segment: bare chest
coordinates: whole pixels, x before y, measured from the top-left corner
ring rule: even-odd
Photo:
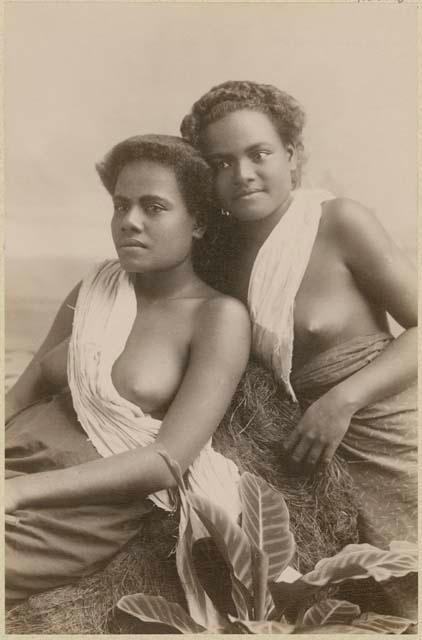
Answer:
[[[367,304],[358,289],[350,272],[335,247],[331,247],[322,234],[318,234],[303,278],[296,295],[294,306],[294,324],[295,352],[300,357],[308,351],[318,351],[327,346],[331,346],[335,340],[348,333],[356,317],[363,318]],[[231,271],[231,294],[247,302],[249,285],[256,257],[259,249],[244,251],[240,248],[238,255],[233,258],[230,265]]]
[[[305,355],[307,350],[316,352],[329,347],[346,333],[348,327],[353,320],[357,307],[361,304],[363,299],[349,270],[342,260],[322,245],[316,244],[310,258],[309,263],[295,298],[294,307],[294,321],[295,355],[300,359]]]
[[[112,381],[120,395],[140,406],[144,412],[154,414],[158,417],[162,417],[178,390],[187,365],[189,350],[193,332],[194,320],[197,304],[189,303],[170,304],[166,306],[138,313],[124,349],[112,367]]]

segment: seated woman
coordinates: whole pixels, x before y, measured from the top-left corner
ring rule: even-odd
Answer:
[[[294,98],[270,85],[231,80],[211,89],[196,102],[182,123],[181,134],[201,151],[214,171],[215,188],[223,214],[216,226],[221,235],[218,247],[226,246],[217,262],[225,267],[226,291],[248,304],[253,325],[253,353],[272,370],[285,390],[300,403],[305,412],[293,432],[286,438],[285,447],[295,462],[311,470],[330,462],[336,450],[346,459],[360,495],[361,540],[383,547],[395,539],[416,540],[417,487],[416,448],[417,300],[415,272],[408,260],[392,241],[373,215],[359,203],[324,192],[299,188],[305,114]],[[394,340],[388,328],[387,311],[406,330]]]
[[[31,594],[69,583],[100,568],[138,532],[142,518],[155,505],[167,509],[173,508],[175,480],[159,452],[164,449],[178,462],[191,489],[203,493],[225,507],[234,519],[239,513],[237,466],[211,448],[210,439],[224,414],[245,367],[249,356],[250,330],[248,314],[242,303],[214,290],[196,275],[192,260],[194,244],[200,242],[213,203],[209,169],[198,153],[178,137],[148,135],[133,137],[115,146],[98,167],[99,175],[113,199],[112,235],[119,259],[100,264],[65,299],[45,341],[7,397],[6,466],[6,596],[9,604],[26,598]]]

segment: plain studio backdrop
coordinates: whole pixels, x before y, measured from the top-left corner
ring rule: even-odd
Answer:
[[[214,85],[229,79],[245,79],[274,84],[296,96],[307,111],[306,145],[308,160],[303,183],[327,187],[337,194],[355,198],[373,209],[398,243],[412,256],[416,251],[417,173],[417,85],[416,81],[417,7],[404,3],[385,4],[374,1],[354,4],[132,3],[9,3],[5,4],[6,278],[6,342],[10,375],[21,367],[15,357],[34,348],[44,336],[60,301],[86,271],[89,262],[114,256],[109,227],[112,210],[111,201],[96,175],[94,165],[113,144],[131,135],[151,132],[178,134],[180,121],[197,98]]]

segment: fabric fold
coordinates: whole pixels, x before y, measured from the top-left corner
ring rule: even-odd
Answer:
[[[248,291],[248,304],[253,325],[252,346],[254,352],[265,365],[273,371],[291,397],[295,400],[296,396],[290,381],[293,351],[294,301],[308,264],[318,229],[321,215],[321,204],[325,201],[335,198],[329,191],[299,189],[293,192],[293,199],[288,209],[268,237],[257,254],[251,274]]]
[[[101,456],[106,457],[153,443],[157,436],[161,425],[160,421],[143,412],[141,408],[121,396],[113,385],[111,374],[113,364],[123,350],[137,314],[137,301],[131,277],[122,269],[118,260],[104,262],[95,268],[83,281],[76,306],[68,359],[68,378],[74,407],[79,421],[90,441]],[[203,448],[186,474],[186,485],[224,508],[234,520],[240,513],[240,501],[237,488],[239,477],[237,465],[212,449],[211,439]],[[166,489],[148,496],[159,508],[170,510],[175,507],[175,495]]]
[[[293,200],[258,252],[250,278],[248,299],[253,325],[253,352],[270,369],[292,398],[305,410],[314,402],[343,380],[351,376],[377,358],[394,338],[386,333],[356,337],[315,356],[297,371],[292,371],[294,312],[295,299],[310,259],[320,223],[323,202],[334,198],[325,191],[299,189],[293,193]],[[338,449],[339,453],[346,459],[359,495],[360,527],[361,539],[377,546],[385,546],[395,539],[415,540],[417,533],[417,494],[416,383],[401,392],[364,408],[353,415],[350,426]]]

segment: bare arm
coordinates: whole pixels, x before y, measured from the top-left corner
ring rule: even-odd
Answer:
[[[286,448],[292,452],[293,459],[298,462],[306,460],[311,465],[322,459],[325,463],[330,461],[349,426],[353,414],[361,408],[402,391],[417,379],[417,290],[416,273],[410,262],[394,243],[373,215],[358,203],[346,200],[339,200],[332,203],[335,209],[328,213],[334,242],[357,283],[368,299],[390,314],[406,330],[389,345],[378,357],[365,367],[336,386],[310,406],[286,443]]]
[[[366,295],[391,315],[406,330],[381,354],[369,365],[352,376],[337,387],[337,393],[341,396],[342,402],[350,406],[353,412],[372,403],[399,392],[416,380],[417,370],[417,282],[415,270],[405,255],[395,244],[372,214],[357,203],[350,201],[344,201],[341,206],[336,222],[339,244],[343,251],[346,263],[357,282]]]
[[[48,394],[51,390],[44,377],[42,371],[41,363],[44,356],[70,336],[72,330],[73,314],[74,313],[72,307],[75,307],[80,285],[79,283],[69,294],[63,302],[43,343],[25,370],[14,385],[8,392],[5,399],[5,418],[6,422],[15,414],[19,411]]]
[[[249,354],[250,340],[249,318],[246,310],[239,302],[229,298],[219,298],[205,303],[199,313],[192,342],[189,363],[180,388],[163,421],[156,442],[152,445],[62,470],[33,474],[29,483],[26,477],[14,478],[6,483],[7,512],[30,506],[111,502],[115,500],[132,500],[135,496],[144,497],[158,490],[174,485],[174,480],[165,463],[157,453],[158,449],[165,448],[173,459],[178,461],[183,471],[188,467],[211,436],[222,419],[246,365]]]

